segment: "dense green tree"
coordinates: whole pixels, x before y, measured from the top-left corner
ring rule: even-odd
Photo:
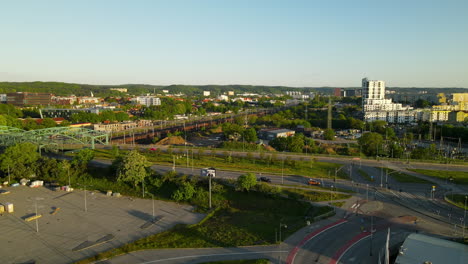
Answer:
[[[31,143],[21,143],[14,145],[7,148],[4,153],[0,155],[0,165],[3,171],[6,172],[9,170],[12,177],[17,179],[22,177],[28,178],[35,175],[35,171],[36,163],[40,156],[37,150],[37,146]]]
[[[56,127],[57,125],[55,121],[53,119],[49,118],[44,118],[41,124],[44,128]]]
[[[362,149],[362,152],[367,156],[373,156],[377,155],[377,154],[379,147],[382,152],[382,148],[383,138],[381,134],[372,132],[367,132],[369,133],[364,133],[358,140],[358,142]]]
[[[191,199],[194,195],[196,192],[196,191],[193,185],[189,182],[183,182],[181,186],[173,193],[172,198],[177,201],[187,201]]]
[[[257,180],[255,174],[252,173],[249,173],[239,176],[236,182],[236,187],[238,190],[245,191],[243,190],[248,191],[252,189],[256,186],[257,182]]]
[[[117,112],[115,115],[116,120],[120,122],[126,121],[131,119],[130,118],[129,115],[125,112]]]
[[[428,101],[423,99],[419,99],[414,102],[414,106],[417,108],[427,108],[432,104]]]
[[[129,152],[121,158],[116,160],[117,174],[117,181],[129,182],[133,183],[135,186],[143,181],[148,174],[147,170],[148,164],[145,156],[141,155],[138,151],[134,150]]]
[[[324,139],[327,140],[334,140],[335,138],[335,133],[333,129],[326,129],[324,132]]]
[[[84,171],[86,170],[89,163],[94,157],[94,152],[92,149],[88,149],[86,148],[81,150],[73,157],[72,162],[72,164],[78,169],[82,171]]]
[[[244,132],[244,128],[241,126],[237,124],[233,123],[223,123],[222,128],[225,138],[236,141],[239,140],[242,136]]]
[[[245,141],[250,142],[256,142],[258,139],[256,130],[253,128],[249,128],[244,131],[243,134]]]
[[[304,148],[305,142],[305,137],[303,134],[299,133],[300,134],[295,134],[294,136],[286,138],[288,139],[288,147],[289,151],[294,152],[302,152]]]

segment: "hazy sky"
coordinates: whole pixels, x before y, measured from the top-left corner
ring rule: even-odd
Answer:
[[[0,81],[56,81],[101,84],[145,83],[150,84],[247,84],[303,86],[360,86],[361,78],[385,80],[388,86],[468,87],[468,0],[395,0],[389,1],[371,0],[367,1],[355,0],[296,0],[219,0],[207,1],[107,0],[42,1],[0,0]]]

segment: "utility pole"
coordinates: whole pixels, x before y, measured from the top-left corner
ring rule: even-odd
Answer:
[[[464,211],[463,226],[463,240],[465,237],[465,228],[466,218],[466,214],[467,200],[468,196],[465,196]]]
[[[85,212],[87,212],[87,200],[86,197],[87,199],[86,194],[86,185],[84,185],[84,196],[85,208]]]
[[[35,200],[35,208],[36,222],[36,231],[38,234],[39,230],[38,223],[38,219],[37,204],[37,200]]]
[[[381,181],[380,186],[382,189],[383,185],[383,167],[381,167]]]
[[[368,202],[368,190],[369,184],[366,184],[366,199]]]
[[[327,124],[327,129],[332,129],[332,110],[331,99],[331,95],[329,98],[328,107]]]
[[[173,155],[173,165],[172,169],[175,173],[175,155]]]
[[[211,191],[211,182],[212,174],[210,174],[208,175],[209,181],[209,207],[211,210],[212,206]]]
[[[370,256],[374,255],[373,254],[372,252],[373,236],[373,215],[371,215],[370,233]]]
[[[281,176],[282,178],[282,184],[284,184],[284,157],[283,155],[282,164]]]

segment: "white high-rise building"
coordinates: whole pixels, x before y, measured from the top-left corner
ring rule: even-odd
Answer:
[[[156,105],[161,105],[161,101],[160,98],[153,96],[140,96],[133,98],[130,100],[138,104],[147,106]]]
[[[403,106],[399,103],[393,103],[391,99],[385,99],[385,82],[378,80],[369,80],[366,78],[362,78],[362,99],[364,115],[364,121],[368,121],[383,120],[389,123],[404,123],[417,121],[415,113],[412,113],[412,107]]]

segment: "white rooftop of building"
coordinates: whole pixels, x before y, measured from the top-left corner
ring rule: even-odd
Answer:
[[[401,252],[396,259],[395,264],[421,264],[425,263],[438,264],[461,264],[468,263],[468,246],[458,243],[442,239],[420,234],[410,234],[404,242],[400,251]]]

